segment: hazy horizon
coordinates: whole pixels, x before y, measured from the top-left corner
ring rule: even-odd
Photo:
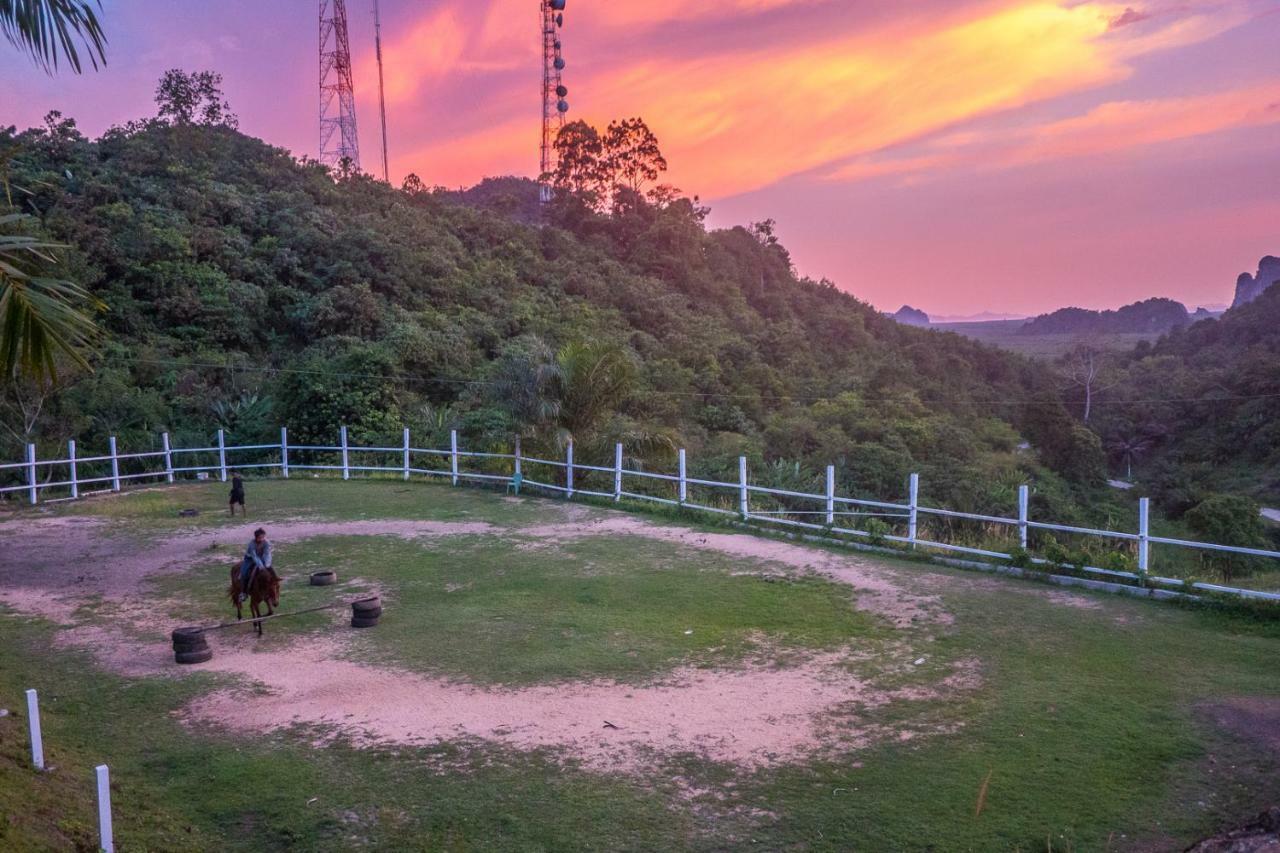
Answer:
[[[828,0],[621,0],[601,6],[569,0],[564,35],[571,117],[602,125],[611,118],[640,115],[654,128],[672,167],[665,179],[711,204],[714,227],[772,218],[800,273],[823,278],[887,311],[906,303],[941,316],[991,312],[1033,315],[1062,307],[1111,308],[1156,295],[1195,306],[1230,302],[1235,278],[1280,247],[1280,12],[1270,0],[1111,3],[986,0],[845,3]],[[313,157],[317,143],[316,22],[312,3],[291,8],[233,0],[193,6],[140,0],[104,4],[109,63],[103,71],[45,76],[19,51],[0,52],[0,73],[11,82],[0,96],[0,122],[26,128],[57,108],[95,137],[111,125],[152,114],[154,83],[167,67],[217,70],[244,132]],[[470,185],[489,175],[536,172],[539,64],[536,8],[510,0],[484,0],[464,8],[383,0],[392,182],[414,171],[429,185]],[[373,171],[379,157],[371,11],[361,1],[348,3],[364,168]]]

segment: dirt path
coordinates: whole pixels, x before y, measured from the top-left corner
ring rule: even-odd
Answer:
[[[250,673],[271,692],[247,697],[240,691],[222,691],[188,706],[187,720],[270,730],[305,722],[351,738],[358,744],[391,743],[414,745],[478,739],[520,749],[552,748],[597,770],[641,771],[658,754],[692,753],[749,768],[811,758],[814,754],[862,747],[889,738],[909,739],[928,730],[869,723],[866,713],[894,701],[930,699],[977,685],[972,663],[963,664],[934,688],[882,689],[841,667],[856,655],[847,650],[815,656],[802,664],[778,669],[760,661],[729,670],[677,669],[654,683],[637,686],[601,680],[513,689],[479,687],[386,668],[376,668],[337,659],[341,643],[330,641],[290,650],[287,666],[275,667],[245,646],[219,653],[204,668],[235,675]]]

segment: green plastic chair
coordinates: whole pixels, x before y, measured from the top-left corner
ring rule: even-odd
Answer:
[[[521,473],[515,473],[511,478],[507,486],[506,492],[519,496],[523,478]]]

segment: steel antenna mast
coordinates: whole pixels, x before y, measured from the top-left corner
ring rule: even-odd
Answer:
[[[552,157],[555,136],[563,126],[569,105],[565,98],[568,92],[561,79],[561,73],[566,66],[561,51],[562,45],[559,31],[563,25],[563,13],[567,0],[539,0],[543,51],[542,116],[539,183],[539,199],[544,205],[551,200],[550,174],[553,168]]]
[[[357,173],[360,169],[356,119],[345,0],[319,0],[320,130],[320,161],[332,167],[341,167],[345,164]]]
[[[375,34],[376,53],[379,78],[379,95],[381,124],[382,162],[385,181],[389,182],[389,174],[387,144],[387,129],[383,69],[383,60],[380,33],[380,23],[379,4],[378,0],[374,0]]]

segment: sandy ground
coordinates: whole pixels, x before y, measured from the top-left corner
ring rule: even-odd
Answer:
[[[980,681],[977,661],[964,661],[939,674],[932,687],[889,688],[862,674],[868,653],[850,649],[813,655],[783,668],[763,659],[719,670],[680,668],[642,685],[597,680],[513,689],[482,687],[344,659],[343,629],[336,614],[333,638],[258,651],[247,637],[215,635],[213,661],[192,667],[176,667],[166,636],[156,636],[157,613],[134,597],[141,580],[208,560],[211,543],[238,548],[254,528],[161,535],[144,549],[112,532],[109,520],[61,517],[0,523],[0,602],[65,626],[54,642],[63,647],[89,649],[103,667],[130,676],[184,677],[201,670],[228,674],[260,689],[218,691],[192,702],[182,715],[193,724],[276,729],[303,724],[362,743],[418,744],[476,739],[521,749],[549,748],[596,769],[643,770],[659,755],[689,752],[747,767],[800,760],[826,750],[855,748],[889,738],[906,739],[938,729],[901,723],[892,731],[871,721],[869,713],[892,702],[943,698],[976,688]],[[816,573],[850,586],[852,604],[903,628],[917,624],[928,631],[951,622],[938,597],[907,591],[908,575],[862,558],[744,534],[711,533],[610,513],[568,513],[566,522],[504,529],[528,548],[552,547],[587,536],[644,537],[741,558],[744,572]],[[484,534],[496,529],[482,522],[307,521],[270,524],[271,539],[279,546],[317,536],[395,536],[409,539]],[[905,641],[890,649],[889,674],[896,675],[926,662]],[[89,624],[75,612],[87,603],[112,616]]]

